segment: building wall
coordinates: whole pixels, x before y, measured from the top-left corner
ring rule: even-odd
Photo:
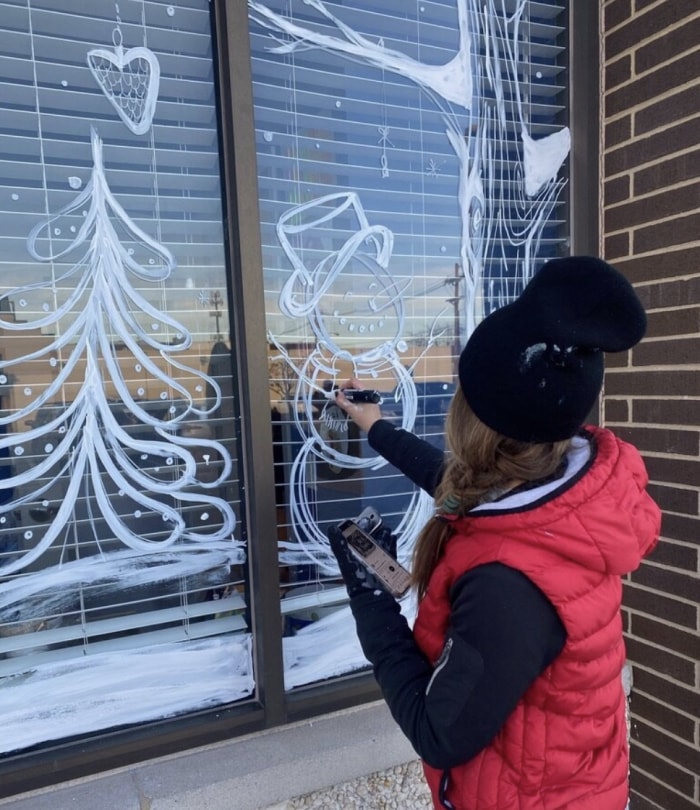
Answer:
[[[700,102],[700,6],[680,0],[603,0],[601,10],[603,60],[602,103],[602,165],[603,197],[601,229],[604,255],[634,281],[650,316],[647,339],[610,369],[606,380],[603,415],[605,423],[636,444],[644,454],[652,483],[650,489],[664,511],[660,547],[625,586],[628,651],[634,666],[632,701],[632,807],[636,810],[688,810],[700,806],[700,666],[699,603],[700,385],[700,178],[699,116]]]

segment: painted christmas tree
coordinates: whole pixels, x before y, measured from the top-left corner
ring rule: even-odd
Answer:
[[[183,325],[154,307],[134,285],[134,280],[158,286],[172,274],[176,264],[170,252],[136,225],[110,191],[102,163],[102,141],[92,130],[92,177],[71,204],[34,228],[28,239],[28,250],[36,261],[51,263],[52,278],[16,287],[0,297],[0,327],[20,337],[11,344],[25,347],[19,355],[0,359],[0,385],[12,392],[12,407],[0,411],[0,457],[6,473],[0,482],[0,574],[7,575],[24,569],[51,548],[65,550],[70,535],[77,535],[80,547],[91,543],[146,552],[159,551],[179,542],[212,546],[231,540],[236,520],[228,501],[205,491],[220,488],[228,478],[233,464],[228,450],[197,427],[220,406],[221,392],[215,380],[178,360],[193,342]],[[33,515],[32,522],[16,516]],[[55,554],[45,565],[58,561]]]

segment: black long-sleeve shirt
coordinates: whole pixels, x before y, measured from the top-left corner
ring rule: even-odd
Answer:
[[[477,567],[460,578],[452,588],[450,621],[443,653],[438,662],[428,661],[418,647],[397,602],[386,593],[369,591],[353,598],[351,604],[364,653],[373,666],[376,678],[391,712],[417,752],[430,765],[444,769],[465,762],[490,743],[533,680],[554,660],[565,643],[566,633],[556,611],[541,591],[523,574],[498,562]],[[442,475],[444,457],[441,451],[410,433],[382,420],[374,425],[367,436],[372,447],[417,485],[432,495]]]

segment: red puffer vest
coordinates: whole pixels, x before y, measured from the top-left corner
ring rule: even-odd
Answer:
[[[413,630],[417,643],[430,660],[437,661],[444,643],[450,612],[450,588],[467,570],[495,560],[523,572],[541,589],[555,607],[567,631],[567,640],[561,654],[532,684],[493,741],[473,759],[449,772],[446,796],[457,810],[624,810],[628,799],[628,753],[624,695],[620,676],[625,657],[620,610],[622,590],[621,576],[637,568],[658,539],[661,512],[645,491],[648,476],[638,451],[604,429],[591,428],[597,453],[591,466],[579,480],[550,500],[519,511],[475,512],[458,522],[421,603]],[[444,806],[439,799],[442,772],[424,764],[436,808]]]

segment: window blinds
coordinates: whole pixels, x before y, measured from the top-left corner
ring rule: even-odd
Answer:
[[[561,200],[570,138],[565,123],[566,75],[562,36],[567,20],[563,4],[520,0],[448,0],[431,2],[250,0],[249,5],[272,409],[274,421],[283,613],[287,616],[287,683],[291,687],[363,665],[361,655],[337,639],[343,593],[325,535],[329,525],[372,504],[400,534],[400,556],[408,561],[413,541],[430,510],[430,502],[376,455],[333,403],[328,392],[351,376],[382,393],[384,416],[442,447],[443,419],[455,385],[455,361],[474,325],[485,313],[515,297],[541,261],[560,250],[567,231]]]
[[[4,114],[0,130],[0,271],[0,682],[0,704],[4,707],[3,753],[64,736],[171,715],[246,697],[253,688],[247,620],[237,433],[238,409],[233,390],[209,8],[207,0],[95,2],[87,7],[78,0],[0,1],[0,85]]]

